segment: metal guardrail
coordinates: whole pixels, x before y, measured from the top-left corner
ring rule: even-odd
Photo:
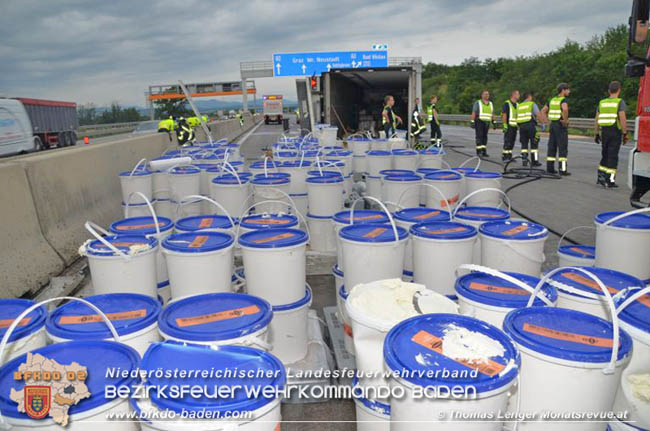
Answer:
[[[128,122],[124,123],[118,123],[102,124],[81,126],[77,130],[77,136],[80,137],[86,136],[91,137],[95,137],[106,136],[115,134],[132,132],[142,122]]]
[[[569,118],[569,128],[584,130],[590,130],[594,129],[595,118]],[[464,114],[439,114],[439,118],[441,121],[458,122],[470,122],[470,115]],[[630,135],[633,134],[635,126],[635,120],[628,120],[627,125]],[[501,124],[500,115],[496,123]]]

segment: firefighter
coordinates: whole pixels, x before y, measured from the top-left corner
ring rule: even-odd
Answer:
[[[384,98],[384,106],[382,110],[382,125],[386,134],[387,139],[391,138],[396,132],[397,126],[398,124],[402,124],[402,120],[399,116],[394,113],[393,108],[395,101],[393,95],[386,95]]]
[[[494,128],[496,127],[493,104],[489,99],[490,95],[488,90],[484,89],[481,93],[481,98],[474,103],[471,118],[471,127],[475,129],[476,145],[476,152],[479,157],[490,157],[487,153],[488,132],[491,122]]]
[[[165,132],[170,133],[174,131],[176,127],[175,121],[173,116],[169,116],[169,118],[164,120],[161,120],[158,124],[158,132]]]
[[[547,172],[551,174],[556,174],[555,165],[555,161],[558,160],[558,168],[560,176],[567,176],[571,175],[568,171],[568,137],[569,107],[567,98],[570,94],[569,84],[562,83],[557,86],[557,95],[550,100],[544,107],[542,111],[544,116],[546,116],[550,122],[550,134],[548,143],[547,158]]]
[[[426,129],[425,123],[421,113],[420,112],[419,107],[420,99],[416,97],[415,106],[412,115],[410,129],[410,136],[417,140],[420,136]]]
[[[530,162],[533,167],[542,166],[538,159],[538,148],[540,137],[539,132],[536,127],[537,123],[541,116],[539,107],[533,100],[533,95],[531,91],[524,94],[524,101],[518,104],[517,109],[517,121],[519,129],[521,148],[521,154],[524,166],[528,166],[529,154],[530,156]]]
[[[506,100],[502,108],[502,117],[504,140],[502,155],[502,161],[505,162],[512,160],[513,150],[516,140],[518,127],[517,118],[517,104],[521,95],[518,90],[513,90],[510,95],[510,99]]]
[[[243,129],[244,123],[243,113],[241,110],[237,112],[237,117],[239,121],[240,127],[242,127]]]
[[[193,128],[189,125],[187,121],[184,117],[179,117],[177,124],[177,131],[176,129],[178,143],[180,146],[193,145],[195,141],[195,138]]]
[[[621,88],[621,83],[617,81],[613,81],[609,84],[608,97],[600,101],[597,109],[595,125],[595,142],[602,145],[602,155],[598,171],[597,183],[607,188],[614,188],[618,187],[615,181],[617,170],[618,160],[618,156],[621,145],[627,143],[628,137],[626,111],[626,102],[620,98]]]
[[[438,114],[436,106],[438,99],[437,95],[431,95],[430,103],[427,107],[427,119],[428,119],[431,131],[431,135],[430,139],[432,143],[436,144],[440,144],[442,136]]]

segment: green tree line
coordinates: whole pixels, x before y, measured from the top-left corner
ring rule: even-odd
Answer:
[[[619,25],[606,31],[604,35],[596,36],[587,43],[581,44],[569,40],[562,46],[551,52],[526,56],[480,60],[474,57],[466,59],[459,65],[427,64],[423,69],[423,94],[425,105],[433,93],[439,96],[438,108],[440,113],[470,113],[474,101],[478,99],[483,88],[489,90],[496,109],[509,97],[512,90],[517,89],[522,93],[532,90],[536,102],[541,106],[554,96],[557,83],[566,82],[571,86],[570,105],[570,117],[594,117],[598,101],[607,95],[607,88],[610,81],[617,80],[623,84],[622,95],[628,105],[628,118],[635,115],[639,82],[638,78],[626,78],[624,71],[628,30],[627,25]]]
[[[113,102],[109,108],[100,112],[96,106],[91,103],[78,106],[77,111],[79,125],[108,124],[112,123],[133,122],[147,120],[147,118],[139,113],[136,108],[123,108],[117,102]]]

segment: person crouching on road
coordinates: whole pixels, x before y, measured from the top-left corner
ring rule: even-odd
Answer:
[[[491,123],[495,128],[496,126],[493,104],[489,99],[490,95],[488,90],[484,89],[481,94],[481,98],[474,103],[471,116],[471,127],[475,129],[476,147],[476,152],[479,157],[489,157],[487,150],[488,132]]]
[[[177,124],[177,138],[179,146],[191,145],[195,142],[195,137],[193,129],[188,123],[184,117],[179,117]]]
[[[615,188],[619,186],[615,183],[619,154],[621,145],[627,143],[628,137],[626,111],[626,102],[620,98],[621,88],[621,83],[617,81],[612,81],[609,85],[608,94],[610,95],[606,98],[601,100],[597,109],[595,125],[595,142],[602,145],[602,155],[598,171],[597,184],[601,185],[606,188]]]
[[[382,110],[382,123],[384,130],[386,134],[386,138],[389,139],[396,133],[397,125],[402,123],[402,119],[394,113],[393,109],[395,102],[393,95],[386,95],[384,99],[384,106]]]
[[[502,121],[503,125],[504,141],[502,153],[502,162],[508,162],[512,160],[513,150],[516,140],[518,127],[517,118],[517,104],[521,95],[518,90],[513,90],[510,95],[510,99],[506,100],[502,107]]]

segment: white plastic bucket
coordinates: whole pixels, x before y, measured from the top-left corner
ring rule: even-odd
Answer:
[[[370,142],[370,150],[373,151],[390,151],[390,145],[389,140],[384,138],[379,138],[381,139],[372,139]]]
[[[172,205],[170,199],[157,199],[153,202],[155,211],[158,216],[167,218],[171,220],[174,216],[172,209]]]
[[[87,241],[80,249],[80,253],[87,256],[89,265],[94,294],[115,293],[138,293],[157,298],[156,256],[158,249],[158,242],[154,237],[148,238],[137,235],[111,235],[103,237],[96,235],[96,240]],[[91,226],[87,222],[85,227]]]
[[[339,232],[344,227],[353,224],[367,224],[372,223],[379,224],[388,223],[390,220],[388,216],[383,211],[373,210],[354,210],[346,210],[336,213],[332,219],[336,238],[337,256],[337,264],[341,271],[343,271],[344,265],[343,252],[343,248]]]
[[[330,146],[336,144],[336,139],[338,131],[338,127],[334,126],[326,126],[321,129],[321,133],[320,144],[322,146]]]
[[[265,156],[264,160],[259,160],[251,163],[248,168],[250,172],[254,175],[270,176],[274,173],[279,172],[279,165],[281,164],[276,162]]]
[[[39,348],[45,346],[47,342],[45,330],[45,323],[48,313],[45,307],[41,306],[33,310],[24,318],[20,322],[11,334],[0,361],[2,363],[28,352]],[[25,311],[37,303],[28,299],[8,298],[4,298],[0,300],[0,336],[4,336],[12,322],[17,318]]]
[[[428,188],[426,192],[427,197],[426,202],[426,207],[434,209],[453,210],[458,204],[461,198],[462,175],[454,171],[441,170],[436,172],[425,175],[424,179],[424,183],[437,188],[439,192],[433,189]]]
[[[650,215],[642,213],[650,211],[649,207],[625,213],[621,212],[608,212],[599,214],[595,217],[596,231],[596,253],[595,266],[607,268],[627,273],[643,280],[650,279],[650,264],[648,264],[648,256],[650,256]]]
[[[145,355],[142,362],[142,369],[147,370],[161,369],[164,375],[174,375],[176,369],[183,375],[191,372],[200,375],[228,375],[240,372],[244,375],[257,376],[259,371],[264,370],[264,376],[251,378],[235,376],[227,379],[214,377],[202,379],[207,388],[230,386],[232,390],[225,388],[227,395],[212,403],[202,402],[190,397],[176,398],[170,403],[169,389],[158,398],[156,391],[149,391],[149,398],[131,398],[130,403],[140,420],[139,425],[143,431],[213,431],[217,430],[262,431],[272,431],[280,428],[281,416],[281,399],[273,396],[250,396],[238,395],[234,398],[231,394],[248,394],[260,387],[269,387],[271,394],[279,393],[286,381],[286,372],[282,363],[273,355],[258,349],[242,346],[220,346],[217,350],[210,346],[196,345],[179,346],[171,343],[157,343]],[[169,387],[184,385],[187,378],[163,378],[150,378],[148,383],[154,386]]]
[[[368,165],[367,158],[364,153],[364,155],[354,155],[352,161],[352,171],[355,173],[359,174],[363,174],[367,172],[368,170]]]
[[[364,398],[354,398],[356,417],[356,427],[357,431],[390,431],[390,405],[376,401],[371,400]]]
[[[146,202],[140,203],[132,203],[128,204],[122,201],[122,207],[124,218],[135,217],[144,217],[150,215],[150,211]],[[156,203],[155,199],[150,202],[155,208]]]
[[[203,201],[199,199],[193,199],[189,200],[185,199],[180,201],[171,201],[172,211],[173,215],[172,220],[176,221],[180,218],[192,216],[197,216],[203,214],[202,203]],[[196,194],[191,196],[197,196]]]
[[[418,165],[420,168],[431,169],[443,169],[443,155],[444,153],[441,148],[433,147],[419,151],[419,158]]]
[[[275,201],[288,202],[288,195],[290,183],[290,179],[286,177],[276,177],[270,176],[268,177],[260,177],[254,178],[251,182],[253,191],[255,207],[255,213],[278,213],[287,207],[279,203],[270,201]]]
[[[392,161],[392,169],[400,169],[414,171],[418,168],[418,152],[414,150],[400,149],[395,149],[391,151],[393,156]]]
[[[231,292],[231,275],[233,271],[233,250],[234,240],[232,234],[220,232],[199,231],[190,233],[173,234],[163,241],[162,246],[168,269],[172,297],[174,301],[180,298],[208,293]]]
[[[309,205],[308,194],[304,194],[290,195],[291,199],[295,205],[295,209],[293,208],[290,209],[290,213],[293,214],[297,213],[300,214],[307,214],[309,211]]]
[[[483,223],[494,221],[504,221],[510,219],[510,207],[508,210],[492,207],[479,207],[469,206],[463,207],[461,202],[452,215],[456,221],[473,226],[478,230]],[[479,236],[474,246],[473,255],[473,263],[477,264],[481,264],[481,241]]]
[[[176,233],[187,233],[203,231],[222,232],[234,235],[237,222],[226,215],[220,215],[211,214],[207,215],[203,215],[183,218],[176,221],[174,225],[174,229]],[[216,206],[212,206],[212,208],[216,208]],[[233,221],[235,224],[233,227]]]
[[[248,203],[248,199],[251,192],[250,183],[250,179],[243,177],[236,177],[233,175],[224,175],[213,179],[210,185],[210,195],[212,199],[218,202],[231,214],[235,217],[240,217]],[[218,210],[216,213],[224,215],[224,211]]]
[[[381,177],[366,176],[365,181],[366,185],[365,196],[372,197],[381,200],[382,194],[382,188]]]
[[[642,281],[630,275],[617,271],[602,268],[586,267],[573,267],[561,268],[555,271],[553,276],[549,278],[549,283],[558,289],[558,307],[575,310],[594,315],[606,320],[611,320],[611,315],[608,298],[603,293],[597,282],[585,275],[581,270],[587,270],[598,278],[605,285],[612,296],[626,289],[639,289],[645,286]]]
[[[395,222],[401,227],[410,232],[411,227],[419,223],[439,221],[450,221],[450,214],[445,211],[416,207],[412,208],[404,208],[394,213]],[[409,234],[405,250],[403,270],[409,272],[413,277],[413,247],[411,234]]]
[[[242,218],[239,224],[239,235],[249,232],[262,229],[283,228],[297,228],[299,224],[298,216],[293,215],[280,212],[282,213],[270,214],[267,213],[250,215]]]
[[[430,429],[452,431],[501,431],[503,424],[499,417],[506,409],[511,390],[516,381],[521,361],[517,349],[508,336],[499,329],[471,317],[448,314],[430,314],[411,318],[396,325],[386,336],[384,356],[387,371],[392,372],[390,386],[393,391],[404,391],[404,396],[390,399],[391,431],[410,431],[414,429]],[[483,365],[463,365],[462,360],[454,360],[453,355],[457,348],[471,352],[475,362]],[[468,367],[477,368],[476,377],[460,374],[458,378],[439,376],[436,371],[446,370],[450,372],[468,372]],[[428,387],[430,397],[415,395]],[[456,397],[444,390],[457,390]],[[473,334],[463,339],[463,334]],[[413,423],[423,423],[419,427]],[[468,421],[465,417],[475,418]],[[451,347],[448,352],[445,346]]]
[[[285,364],[291,364],[304,358],[307,354],[309,345],[308,330],[308,314],[312,299],[312,294],[311,290],[308,286],[301,299],[295,302],[287,304],[273,306],[273,318],[269,327],[269,342],[272,346],[270,352],[278,358]]]
[[[189,297],[175,301],[166,307],[161,314],[159,321],[160,333],[164,339],[186,343],[216,346],[230,345],[249,346],[268,351],[270,347],[267,342],[268,326],[274,316],[270,304],[262,299],[250,295],[235,293],[213,293]]]
[[[350,136],[347,140],[348,143],[353,152],[353,156],[365,156],[366,152],[370,150],[370,140],[364,137],[360,137]]]
[[[463,172],[465,187],[462,195],[467,196],[479,190],[490,189],[496,189],[487,191],[483,193],[477,193],[466,199],[467,205],[471,206],[498,207],[501,203],[501,194],[497,191],[501,189],[501,180],[502,176],[500,173],[479,171]]]
[[[611,411],[622,370],[629,360],[632,344],[630,336],[617,325],[586,313],[554,307],[528,307],[512,311],[505,318],[503,327],[506,333],[511,336],[521,354],[521,365],[520,384],[512,398],[517,400],[519,414],[526,415],[540,412],[561,413],[588,412],[606,412]],[[570,425],[571,430],[590,431],[603,430],[603,422],[575,422]],[[549,430],[549,424],[545,422],[520,423],[519,429],[528,431]],[[558,424],[558,429],[568,429],[567,424]]]
[[[349,316],[345,304],[348,296],[345,287],[342,283],[343,279],[343,275],[342,273],[340,279],[341,283],[340,286],[337,290],[336,294],[337,302],[337,314],[344,330],[344,344],[345,348],[351,355],[355,355],[354,346],[353,335],[350,317]],[[335,272],[335,279],[337,276]]]
[[[460,314],[466,315],[481,320],[502,329],[504,317],[512,310],[525,307],[532,293],[539,282],[539,278],[523,274],[513,273],[505,273],[476,265],[464,265],[459,268],[473,271],[458,278],[455,285],[455,290],[458,300]],[[547,283],[543,287],[535,301],[534,306],[555,306],[557,302],[557,289]]]
[[[366,283],[377,280],[400,278],[402,274],[405,249],[408,234],[406,230],[395,225],[391,218],[392,226],[388,224],[355,224],[342,228],[339,232],[343,248],[345,286],[349,289],[354,288],[357,284]]]
[[[336,237],[332,217],[328,216],[317,216],[310,214],[306,214],[310,235],[310,246],[311,250],[323,253],[332,254],[336,253]]]
[[[426,185],[423,180],[420,191],[420,203],[419,201],[420,206],[426,206],[427,202],[427,191],[432,187]],[[416,172],[419,175],[423,177],[430,173],[435,173],[440,169],[418,168]]]
[[[302,160],[289,160],[279,164],[279,171],[282,173],[287,173],[291,175],[291,180],[288,193],[291,195],[299,195],[307,193],[306,178],[307,180],[307,172],[310,170],[311,162]]]
[[[344,191],[343,182],[344,180],[342,176],[327,175],[321,176],[312,176],[307,179],[307,183],[309,206],[309,211],[313,216],[328,217],[332,216],[343,208],[343,195]]]
[[[548,231],[544,226],[524,221],[496,221],[482,224],[479,229],[479,233],[481,241],[481,265],[502,271],[508,271],[521,273],[539,277],[542,265],[545,260],[544,249],[544,244],[548,236]]]
[[[414,282],[424,284],[427,288],[443,295],[451,295],[455,294],[454,286],[456,281],[456,270],[460,265],[472,263],[473,248],[477,237],[477,230],[473,226],[455,222],[430,222],[414,225],[410,230],[413,247],[413,270]]]
[[[142,356],[151,343],[159,342],[161,338],[158,329],[158,317],[162,306],[157,299],[145,295],[126,293],[109,294],[89,296],[84,299],[99,308],[111,321],[120,338],[120,342],[129,346],[136,350]],[[55,343],[71,341],[96,340],[112,340],[113,336],[110,329],[103,320],[102,316],[98,314],[85,303],[73,301],[59,307],[50,313],[47,319],[46,328],[48,338]]]
[[[388,140],[388,148],[389,150],[402,149],[406,149],[408,144],[406,139],[396,136],[394,136],[389,139]]]
[[[157,200],[160,199],[170,199],[170,194],[168,178],[167,172],[158,170],[152,172],[152,197]]]
[[[388,151],[376,150],[372,150],[367,152],[366,158],[367,162],[367,172],[369,176],[374,177],[379,177],[382,170],[387,170],[391,169],[392,161],[392,154]]]
[[[170,193],[170,199],[175,202],[181,202],[185,196],[192,195],[198,195],[200,191],[200,179],[201,171],[199,168],[192,166],[178,166],[168,170],[168,178]]]
[[[150,202],[153,198],[153,180],[152,173],[148,170],[139,168],[139,164],[131,171],[127,171],[119,173],[123,202],[128,202],[131,195],[137,192],[142,193]],[[142,203],[146,202],[139,196],[132,200],[133,203]]]
[[[411,208],[419,206],[420,194],[420,186],[422,183],[422,177],[414,175],[393,175],[385,176],[381,179],[382,185],[382,200],[390,211],[398,211],[403,208]]]
[[[272,306],[291,304],[301,300],[305,294],[306,270],[306,245],[308,241],[308,236],[306,232],[296,229],[273,228],[250,232],[240,235],[239,242],[242,250],[248,293],[266,299]]]
[[[583,245],[565,245],[558,248],[557,254],[558,256],[558,267],[577,266],[595,266],[595,246]]]

